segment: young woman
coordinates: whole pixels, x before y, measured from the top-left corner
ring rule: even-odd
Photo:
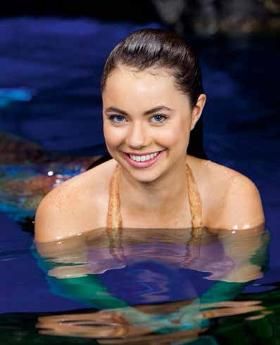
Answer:
[[[106,62],[101,83],[103,106],[103,121],[105,142],[112,159],[94,168],[71,179],[57,187],[44,198],[37,211],[35,223],[36,242],[48,242],[81,234],[97,228],[117,229],[122,227],[129,228],[197,228],[230,229],[239,230],[264,226],[264,217],[260,197],[255,185],[246,177],[233,170],[210,161],[197,158],[186,154],[191,133],[202,113],[207,98],[203,91],[198,62],[190,46],[183,40],[173,33],[152,29],[144,29],[131,34],[114,48]]]

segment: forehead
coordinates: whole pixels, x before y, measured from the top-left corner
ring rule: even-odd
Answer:
[[[103,100],[105,103],[110,102],[116,103],[136,102],[140,102],[144,105],[159,103],[173,103],[177,101],[188,100],[188,97],[176,87],[175,79],[173,76],[171,71],[166,68],[150,68],[140,71],[135,68],[121,65],[114,69],[107,79],[103,94]]]
[[[111,72],[107,79],[105,89],[111,88],[115,86],[115,84],[122,83],[122,82],[132,84],[136,87],[143,83],[147,82],[152,83],[162,83],[167,86],[169,84],[175,87],[175,82],[174,78],[171,73],[171,71],[165,68],[149,68],[142,70],[136,68],[123,65],[119,65]]]

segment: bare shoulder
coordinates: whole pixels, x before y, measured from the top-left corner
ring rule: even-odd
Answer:
[[[244,175],[232,169],[217,163],[210,161],[201,160],[195,158],[194,163],[196,167],[197,176],[201,185],[201,193],[202,203],[204,210],[205,224],[209,227],[223,229],[246,229],[261,226],[264,222],[264,217],[261,199],[259,192],[254,182]]]
[[[261,199],[259,192],[255,184],[247,177],[237,172],[231,180],[227,188],[225,203],[221,216],[222,224],[224,228],[234,228],[238,230],[255,228],[263,224],[265,220],[263,210]]]
[[[35,220],[35,240],[39,242],[48,242],[58,240],[62,238],[71,237],[104,225],[105,210],[107,210],[107,202],[109,181],[115,166],[115,161],[110,160],[92,169],[72,178],[55,188],[43,198],[37,209]]]

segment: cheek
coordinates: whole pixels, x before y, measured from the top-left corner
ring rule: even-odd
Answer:
[[[111,127],[113,126],[107,126],[105,124],[103,128],[104,138],[107,145],[113,147],[113,146],[117,146],[122,142],[124,135],[123,131],[119,128]]]
[[[168,128],[167,128],[160,133],[158,137],[159,140],[166,145],[171,147],[174,146],[183,146],[187,145],[190,132],[189,125],[190,124],[186,121],[179,121],[174,124]]]

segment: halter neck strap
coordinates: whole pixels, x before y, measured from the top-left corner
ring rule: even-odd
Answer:
[[[120,167],[121,166],[117,165],[111,179],[109,189],[109,198],[107,216],[107,229],[118,229],[122,228],[122,221],[120,209],[119,178],[120,180]],[[203,226],[202,219],[202,208],[200,196],[197,187],[192,171],[186,162],[187,187],[188,193],[188,198],[190,207],[192,228],[200,228]]]

